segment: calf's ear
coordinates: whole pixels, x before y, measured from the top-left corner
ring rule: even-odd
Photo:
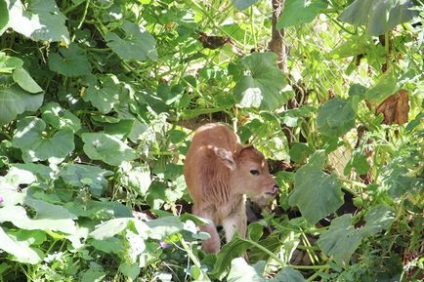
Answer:
[[[224,165],[228,167],[229,169],[233,171],[234,170],[237,168],[237,165],[233,155],[232,152],[229,151],[223,148],[219,148],[215,147],[214,150],[215,153]]]

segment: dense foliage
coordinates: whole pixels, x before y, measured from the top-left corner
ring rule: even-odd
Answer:
[[[424,192],[424,56],[423,3],[411,0],[372,1],[360,0],[285,0],[280,14],[276,9],[280,1],[236,0],[202,1],[184,0],[0,0],[0,276],[2,281],[191,281],[195,280],[258,281],[418,281],[424,278]],[[244,143],[255,144],[268,158],[282,190],[273,205],[263,210],[260,219],[250,224],[247,239],[236,238],[215,255],[206,255],[198,248],[207,235],[195,229],[203,220],[190,214],[190,202],[182,173],[184,158],[194,127],[209,121],[227,122],[236,129]],[[268,44],[277,28],[284,53],[270,52]],[[247,250],[248,262],[242,258]]]

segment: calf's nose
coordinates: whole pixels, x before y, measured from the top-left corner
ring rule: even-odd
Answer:
[[[272,188],[271,192],[270,192],[267,194],[274,195],[279,191],[279,187],[276,183]]]

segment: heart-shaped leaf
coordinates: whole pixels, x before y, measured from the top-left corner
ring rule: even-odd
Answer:
[[[94,160],[101,160],[106,163],[112,165],[116,166],[120,165],[124,161],[129,161],[135,159],[137,156],[135,151],[118,138],[114,136],[103,133],[85,133],[81,135],[84,143],[83,149],[87,156]]]
[[[231,0],[232,3],[237,9],[242,10],[243,10],[258,2],[260,0]]]
[[[17,148],[21,149],[23,158],[25,162],[32,162],[41,160],[45,160],[51,157],[60,158],[65,158],[68,154],[74,150],[74,136],[71,130],[60,130],[54,133],[52,132],[46,132],[46,123],[41,119],[34,117],[27,117],[20,120],[17,124],[17,129],[12,140],[12,145]]]
[[[309,223],[314,224],[327,215],[337,210],[343,203],[342,197],[341,186],[336,175],[330,175],[323,172],[322,168],[325,156],[323,151],[316,151],[311,157],[308,164],[301,167],[296,173],[294,179],[294,189],[289,198],[289,204],[298,206],[303,216]]]
[[[238,106],[243,107],[253,107],[268,110],[274,110],[280,108],[283,104],[287,102],[288,98],[283,95],[283,89],[287,84],[284,76],[281,70],[277,67],[276,60],[276,54],[269,52],[267,53],[254,53],[242,59],[241,63],[245,70],[245,74],[237,83],[233,90],[238,102]]]
[[[125,32],[125,36],[122,38],[115,33],[114,32],[110,32],[105,35],[105,40],[108,42],[107,45],[124,60],[135,60],[144,61],[148,59],[153,60],[157,60],[156,42],[154,38],[151,34],[146,31],[143,31],[137,24],[125,21],[121,28]]]
[[[92,69],[87,57],[86,52],[75,44],[70,44],[68,48],[63,47],[59,48],[58,52],[50,54],[48,63],[50,70],[69,77],[79,76],[86,75],[90,74]]]
[[[40,262],[41,258],[39,254],[27,245],[27,242],[20,242],[15,239],[11,238],[0,226],[0,248],[6,252],[14,256],[17,261],[23,263],[36,264]]]
[[[14,80],[21,88],[30,93],[39,93],[43,91],[43,90],[32,78],[24,68],[19,67],[14,69],[13,74],[13,78]]]
[[[286,0],[284,6],[283,11],[279,18],[277,25],[278,29],[286,28],[292,26],[311,22],[318,15],[326,9],[328,5],[327,1],[323,0],[314,0],[310,1],[300,0]]]
[[[90,101],[93,106],[97,108],[100,112],[104,114],[108,113],[112,110],[113,106],[120,102],[119,100],[122,89],[119,84],[119,81],[117,77],[113,75],[106,75],[108,76],[98,77],[101,79],[97,85],[90,85],[87,90],[87,94],[82,97],[86,101]]]
[[[320,132],[322,134],[329,137],[336,137],[341,136],[347,132],[354,127],[355,123],[356,114],[349,100],[343,100],[339,98],[335,98],[326,102],[319,110],[317,120],[318,129]]]

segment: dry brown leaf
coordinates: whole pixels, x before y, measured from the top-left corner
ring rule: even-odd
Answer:
[[[377,108],[375,114],[377,115],[382,113],[384,117],[383,122],[385,124],[405,124],[408,120],[409,106],[408,91],[401,89],[395,93],[384,100]]]

